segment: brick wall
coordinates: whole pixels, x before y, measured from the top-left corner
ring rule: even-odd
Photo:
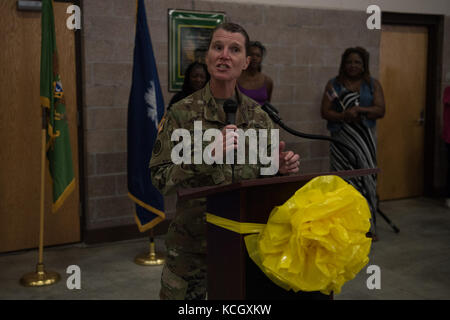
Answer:
[[[267,54],[263,63],[263,71],[274,79],[273,104],[279,108],[282,117],[288,125],[297,130],[317,134],[328,134],[325,121],[320,118],[320,104],[322,92],[327,80],[336,75],[341,55],[347,46],[364,46],[371,54],[370,68],[373,76],[378,77],[380,31],[369,31],[366,27],[367,14],[363,11],[324,10],[263,5],[173,0],[145,0],[150,32],[165,102],[169,101],[173,93],[168,92],[168,58],[167,9],[171,8],[226,12],[228,20],[244,25],[252,39],[261,41],[267,48]],[[131,82],[134,29],[135,1],[112,0],[106,1],[84,0],[82,37],[84,42],[84,89],[85,99],[84,112],[87,186],[86,195],[88,206],[86,212],[87,229],[95,229],[134,223],[132,202],[127,198],[126,175],[126,121],[128,98]],[[302,158],[302,173],[328,170],[328,143],[314,142],[297,138],[280,131],[289,148],[299,153]],[[450,84],[450,60],[445,58],[444,78]],[[174,202],[172,197],[168,204],[167,216],[173,216]],[[445,53],[450,58],[449,42],[447,39]],[[448,17],[446,23],[446,38],[450,34]]]

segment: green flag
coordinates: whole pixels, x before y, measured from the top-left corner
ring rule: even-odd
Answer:
[[[67,197],[75,188],[75,183],[69,134],[66,112],[64,94],[58,70],[58,63],[56,45],[53,8],[53,0],[42,0],[42,31],[41,54],[40,87],[40,95],[42,108],[46,108],[47,120],[47,157],[49,161],[49,166],[50,172],[53,182],[53,199],[52,212],[55,212],[62,204]]]

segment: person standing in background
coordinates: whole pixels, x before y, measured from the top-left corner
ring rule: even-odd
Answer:
[[[332,137],[350,146],[357,152],[358,160],[345,148],[337,144],[330,144],[330,166],[332,171],[350,170],[366,168],[373,168],[377,167],[376,150],[376,120],[385,116],[385,104],[383,91],[380,82],[370,76],[369,65],[369,54],[363,47],[347,48],[342,56],[338,76],[331,79],[327,84],[323,95],[321,111],[322,117],[328,121],[327,127]],[[377,201],[376,186],[376,174],[349,181],[367,200],[372,216],[372,238],[377,241],[375,228],[376,224]]]
[[[261,72],[263,58],[266,52],[266,48],[258,41],[251,41],[249,49],[250,63],[247,69],[243,71],[238,80],[238,87],[241,92],[256,101],[262,106],[266,101],[270,102],[271,100],[273,88],[273,80],[265,74]]]
[[[446,206],[450,208],[450,86],[445,88],[443,98],[444,109],[443,112],[443,132],[442,136],[445,143],[446,143],[447,155],[447,171],[446,188],[445,193],[446,200],[445,202]]]
[[[182,90],[174,95],[170,101],[167,110],[175,103],[181,100],[204,87],[207,82],[209,81],[210,77],[207,67],[204,63],[196,62],[192,62],[188,67],[185,72],[183,85]]]

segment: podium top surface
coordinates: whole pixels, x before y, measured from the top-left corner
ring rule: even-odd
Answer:
[[[262,186],[282,184],[286,183],[305,182],[319,176],[330,175],[335,175],[344,178],[349,178],[376,174],[381,170],[378,168],[371,169],[363,169],[342,171],[326,172],[314,173],[302,175],[296,175],[280,176],[247,180],[243,180],[235,183],[222,185],[200,187],[196,188],[182,189],[177,192],[179,200],[187,200],[204,197],[223,192],[227,192],[240,189]]]

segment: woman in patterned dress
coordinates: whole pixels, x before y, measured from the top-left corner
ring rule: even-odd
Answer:
[[[376,120],[382,118],[385,113],[385,102],[382,88],[379,81],[370,76],[369,65],[369,54],[363,47],[347,48],[342,56],[338,77],[334,77],[327,84],[323,96],[321,110],[322,117],[328,121],[327,127],[330,132],[331,136],[351,146],[357,152],[358,160],[348,150],[337,144],[330,144],[330,165],[332,171],[349,170],[365,168],[373,168],[377,167],[376,156]],[[375,227],[376,223],[375,216],[377,209],[376,174],[348,181],[367,199],[372,215],[372,236],[376,239]]]

